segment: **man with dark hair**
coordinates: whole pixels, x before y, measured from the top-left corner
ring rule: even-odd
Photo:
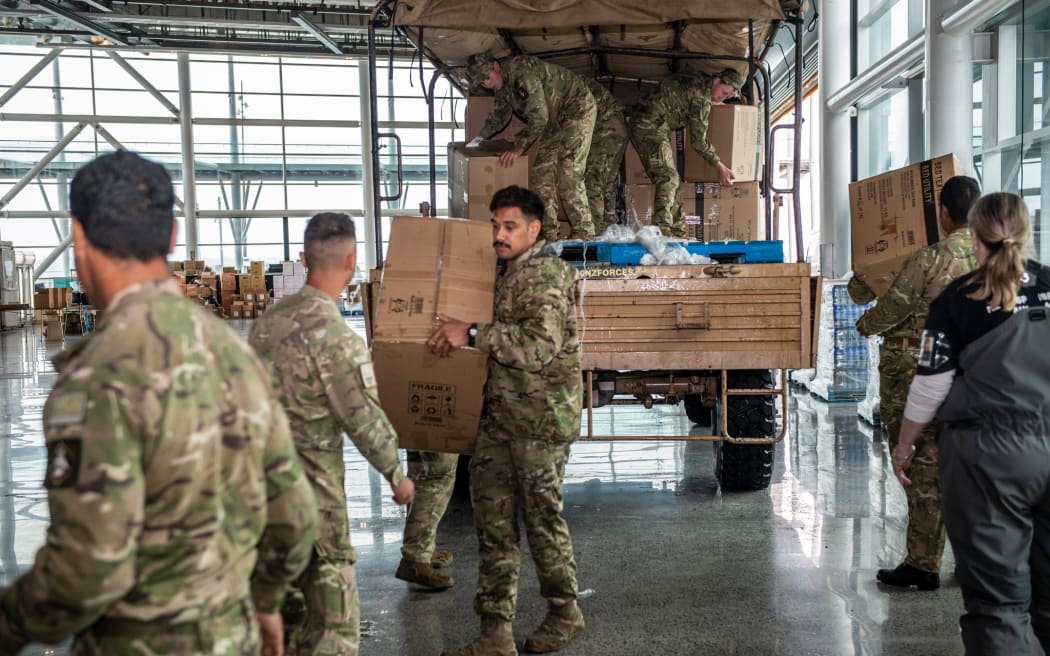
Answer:
[[[571,445],[579,437],[582,402],[580,355],[575,298],[577,274],[572,266],[543,250],[545,242],[539,238],[544,212],[543,202],[531,191],[513,185],[497,191],[491,202],[494,250],[506,264],[497,281],[493,321],[489,324],[469,324],[439,315],[439,326],[427,342],[431,351],[446,357],[456,348],[474,347],[489,355],[483,414],[470,469],[472,501],[480,555],[478,583],[474,606],[481,619],[481,634],[452,656],[511,656],[517,653],[512,628],[516,605],[520,560],[518,514],[520,510],[543,597],[548,601],[548,613],[539,628],[524,642],[525,652],[558,651],[584,630],[584,619],[577,603],[576,567],[568,527],[563,516],[562,480]]]
[[[258,652],[261,627],[265,654],[279,654],[282,642],[279,609],[285,588],[306,566],[317,521],[315,501],[292,444],[285,415],[268,384],[265,368],[234,332],[183,297],[171,279],[165,259],[176,240],[171,179],[162,166],[120,150],[83,166],[73,179],[70,196],[76,268],[86,292],[103,311],[95,331],[54,358],[59,375],[45,407],[43,421],[48,458],[46,477],[51,524],[33,568],[0,594],[0,653],[15,654],[28,641],[58,642],[74,634],[73,653],[229,654]]]
[[[740,71],[729,68],[713,76],[696,71],[686,70],[667,77],[644,99],[640,108],[629,122],[630,138],[655,189],[652,224],[658,226],[665,236],[682,237],[686,236],[683,210],[679,195],[680,180],[674,157],[673,131],[683,128],[689,129],[691,147],[705,160],[718,169],[720,185],[729,186],[734,177],[730,169],[723,164],[707,136],[709,116],[712,104],[720,104],[738,94],[745,81]]]
[[[379,404],[376,381],[369,352],[362,339],[347,326],[337,307],[337,299],[355,273],[357,243],[352,218],[342,213],[320,213],[309,219],[304,236],[304,252],[299,256],[308,273],[304,289],[278,302],[254,323],[249,342],[270,366],[274,384],[290,420],[295,445],[317,497],[320,522],[312,561],[296,585],[304,597],[307,615],[300,625],[288,627],[291,654],[355,656],[358,652],[360,615],[354,564],[357,556],[351,544],[345,492],[344,431],[361,453],[389,482],[398,505],[411,502],[414,483],[404,475],[397,457],[397,435]],[[288,616],[289,623],[299,619]]]
[[[916,370],[920,348],[920,337],[931,303],[952,280],[974,269],[977,265],[967,223],[969,209],[981,194],[977,181],[967,176],[956,176],[945,181],[940,194],[940,224],[947,237],[916,252],[907,259],[888,290],[857,322],[858,331],[865,336],[880,335],[884,338],[880,351],[880,417],[886,427],[891,449],[897,444],[909,387]],[[937,470],[937,437],[940,427],[932,424],[920,434],[910,471],[912,485],[905,488],[909,512],[905,560],[895,569],[879,569],[876,579],[888,585],[932,590],[939,587],[939,571],[945,540],[945,531],[941,513],[941,498]],[[854,301],[863,304],[875,300],[875,294],[859,274],[854,274],[847,288]]]

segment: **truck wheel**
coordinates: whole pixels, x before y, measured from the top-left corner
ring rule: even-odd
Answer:
[[[761,490],[767,488],[771,482],[774,457],[774,444],[734,444],[721,441],[716,466],[716,474],[723,488],[729,490]],[[729,396],[727,409],[728,433],[733,436],[752,437],[774,436],[775,426],[775,402],[773,396],[757,396]],[[767,370],[730,371],[728,383],[729,388],[773,388],[773,373]]]
[[[695,424],[701,426],[712,426],[714,408],[704,406],[702,400],[702,396],[698,394],[688,394],[684,396],[684,409],[689,420]]]

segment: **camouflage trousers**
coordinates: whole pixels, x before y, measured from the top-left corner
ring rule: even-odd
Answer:
[[[454,487],[459,454],[418,451],[411,451],[407,451],[408,475],[415,485],[415,495],[407,515],[401,552],[404,559],[411,562],[430,564],[435,549],[438,526],[446,510]]]
[[[675,163],[674,134],[665,121],[657,121],[644,115],[633,117],[630,123],[630,138],[654,187],[653,213],[651,223],[659,228],[663,235],[674,237],[686,237],[683,208],[679,195],[681,183]]]
[[[293,656],[357,656],[359,647],[360,619],[359,599],[354,564],[355,557],[352,549],[323,549],[318,545],[308,567],[298,580],[281,610],[285,625],[286,653]]]
[[[135,622],[101,621],[74,639],[71,652],[75,656],[138,656],[158,654],[187,654],[221,656],[253,656],[260,653],[261,647],[256,613],[250,601],[235,604],[228,609],[200,621],[171,626]]]
[[[611,120],[596,123],[587,159],[585,180],[590,209],[595,235],[601,235],[608,226],[618,223],[619,218],[616,212],[616,196],[615,181],[621,167],[628,140],[627,127],[621,112],[617,112]]]
[[[937,460],[937,435],[941,427],[935,421],[924,429],[915,443],[915,452],[907,473],[913,484],[905,488],[908,506],[907,548],[906,563],[925,571],[939,572],[946,536],[942,515],[940,487]],[[917,367],[917,351],[900,345],[884,343],[880,353],[879,371],[880,379],[880,415],[886,427],[891,449],[897,445],[909,388]]]
[[[576,117],[563,117],[560,123],[550,126],[538,142],[535,156],[530,173],[530,188],[544,201],[543,237],[549,241],[557,241],[559,228],[558,217],[559,200],[572,227],[572,236],[593,236],[594,232],[585,183],[586,164],[596,117],[596,108],[592,97],[588,95],[583,114]]]
[[[479,434],[470,468],[471,482],[470,486],[480,557],[477,591],[474,602],[475,611],[480,615],[512,620],[515,616],[521,561],[518,515],[520,511],[539,582],[541,595],[549,601],[565,603],[577,597],[576,567],[568,526],[561,514],[563,507],[562,482],[571,444],[492,435],[483,430]]]

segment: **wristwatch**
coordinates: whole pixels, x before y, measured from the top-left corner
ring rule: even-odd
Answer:
[[[478,332],[478,323],[472,323],[469,327],[467,332],[468,340],[468,347],[475,347],[475,343]]]

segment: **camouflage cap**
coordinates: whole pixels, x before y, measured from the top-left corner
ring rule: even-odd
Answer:
[[[738,91],[739,91],[744,84],[744,76],[739,72],[733,69],[728,68],[721,71],[718,75],[722,82],[730,85]]]
[[[469,59],[466,69],[467,80],[472,87],[480,87],[490,74],[493,64],[497,59],[489,53],[482,53],[473,56]]]

